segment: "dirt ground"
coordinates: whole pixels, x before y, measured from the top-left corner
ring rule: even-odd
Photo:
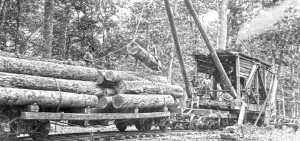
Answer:
[[[227,141],[283,141],[300,141],[300,132],[299,130],[295,132],[290,129],[276,129],[272,126],[264,127],[257,127],[250,125],[243,125],[245,126],[234,128],[227,128],[221,131],[211,130],[193,132],[195,131],[177,131],[175,132],[171,131],[165,134],[167,135],[159,138],[151,139],[142,139],[145,140],[156,140],[177,141],[181,141],[185,140],[192,141],[199,140],[220,141],[218,140]],[[84,127],[70,126],[52,125],[50,134],[74,133],[85,132],[95,132],[99,131],[103,132],[108,131],[118,131],[114,125],[108,126],[98,126]],[[132,127],[128,127],[126,131],[137,131],[133,125]],[[157,128],[152,130],[158,130]]]

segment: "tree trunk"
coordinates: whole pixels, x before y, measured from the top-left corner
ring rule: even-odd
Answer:
[[[283,108],[282,106],[283,110],[283,116],[286,116],[285,101],[285,95],[283,94],[285,94],[282,87],[282,83],[281,85],[281,90],[283,97],[283,103],[282,101]]]
[[[229,2],[229,0],[222,0],[221,2],[219,14],[220,25],[219,30],[220,35],[218,42],[219,46],[218,44],[218,49],[226,50],[227,33],[227,10]]]
[[[63,44],[63,57],[67,60],[69,56],[68,55],[67,43],[68,35],[68,28],[69,20],[70,6],[67,6],[65,14],[64,27],[64,35],[63,33],[64,37],[62,42]]]
[[[98,108],[102,109],[106,109],[112,106],[112,98],[114,97],[110,96],[102,96],[104,97],[100,97],[98,101]]]
[[[96,96],[90,95],[78,94],[63,92],[54,91],[32,90],[27,89],[9,88],[0,87],[0,101],[1,105],[30,105],[35,103],[40,106],[49,107],[85,107],[89,106],[92,107],[96,107],[98,103],[98,99]]]
[[[127,46],[127,50],[130,55],[131,55],[136,59],[137,59],[142,62],[151,69],[157,71],[159,71],[161,68],[162,67],[160,62],[157,58],[141,47],[141,46],[134,42],[131,43],[131,44]]]
[[[168,70],[168,83],[171,84],[172,84],[172,74],[173,62],[174,58],[173,60],[174,56],[173,50],[170,54],[170,60]]]
[[[53,29],[53,14],[54,16],[53,6],[54,0],[45,0],[44,10],[44,14],[43,33],[43,41],[44,39],[43,45],[41,50],[44,58],[50,58],[51,60],[52,51],[52,47]]]
[[[123,94],[119,94],[115,96],[114,95],[112,103],[114,107],[118,109],[137,108],[154,108],[166,106],[171,106],[175,104],[175,102],[172,96],[170,95],[139,95]]]
[[[0,10],[1,14],[0,12],[2,18],[1,20],[0,27],[0,31],[2,35],[3,28],[5,24],[6,16],[6,9],[8,1],[6,0],[1,0],[4,1],[3,4],[1,11]]]
[[[17,1],[17,12],[16,23],[17,25],[15,33],[15,53],[19,54],[20,53],[19,40],[19,35],[20,21],[21,4],[19,3],[22,1],[18,0]]]
[[[0,14],[1,16],[1,12],[2,10],[3,4],[5,0],[0,0]]]
[[[4,72],[15,73],[33,75],[39,76],[50,77],[65,79],[81,80],[86,81],[96,81],[98,77],[103,74],[98,70],[94,68],[85,67],[79,66],[74,66],[70,65],[60,64],[49,62],[30,60],[21,59],[8,57],[1,57],[0,55],[0,71]]]
[[[118,94],[137,94],[142,93],[147,91],[144,90],[151,90],[156,89],[162,90],[157,92],[159,93],[183,93],[184,95],[184,91],[182,87],[175,85],[171,85],[159,83],[155,83],[142,81],[122,81],[118,83],[118,84],[115,88],[115,89]]]
[[[86,94],[91,95],[102,96],[104,93],[102,88],[97,85],[93,82],[89,81],[69,80],[64,79],[60,79],[45,77],[27,75],[8,73],[6,73],[0,72],[0,86],[9,87],[16,87],[28,89],[43,90],[59,91],[76,93],[81,94]]]

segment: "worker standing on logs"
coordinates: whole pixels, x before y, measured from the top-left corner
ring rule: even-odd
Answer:
[[[91,45],[90,45],[87,52],[85,54],[83,58],[86,63],[87,68],[88,67],[91,67],[94,63],[93,55],[94,49]]]

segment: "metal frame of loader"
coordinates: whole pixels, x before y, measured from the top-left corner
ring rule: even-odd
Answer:
[[[238,124],[242,124],[245,119],[251,122],[256,118],[255,125],[259,120],[266,119],[265,123],[269,123],[271,114],[271,106],[274,114],[276,110],[276,94],[277,82],[276,75],[270,71],[270,65],[262,62],[257,59],[239,53],[219,52],[218,54],[211,44],[190,1],[191,0],[184,0],[185,4],[197,27],[210,53],[209,56],[198,54],[194,55],[196,60],[195,75],[197,80],[198,72],[207,73],[214,76],[214,87],[212,95],[207,98],[202,98],[199,93],[190,92],[189,85],[180,47],[173,15],[172,14],[169,0],[164,0],[167,13],[172,33],[176,51],[179,61],[182,73],[183,79],[185,83],[187,95],[191,102],[190,109],[182,109],[176,110],[171,119],[172,125],[171,127],[176,127],[176,124],[181,124],[187,128],[189,127],[193,129],[219,127],[234,124],[236,118]],[[222,88],[221,93],[225,92],[233,98],[226,102],[217,100],[216,96],[218,92],[217,86],[218,82]],[[222,118],[229,114],[227,113],[223,113],[220,111],[226,111],[230,114],[229,118]],[[267,74],[271,75],[271,80],[267,78]],[[210,110],[217,110],[214,115]],[[271,87],[267,87],[268,83]],[[247,62],[247,65],[242,64]]]
[[[272,94],[272,90],[275,74],[270,70],[272,66],[255,58],[250,57],[241,53],[234,52],[218,51],[217,54],[220,59],[226,73],[237,92],[237,97],[242,100],[230,100],[223,97],[226,96],[230,96],[229,91],[224,84],[223,79],[220,79],[220,73],[218,72],[211,55],[197,54],[193,55],[195,59],[195,73],[194,81],[199,82],[199,74],[211,76],[212,83],[212,90],[205,90],[204,86],[194,86],[195,91],[192,96],[192,98],[189,103],[189,108],[175,110],[171,127],[176,128],[177,124],[182,124],[185,129],[200,129],[219,128],[225,126],[236,124],[244,101],[247,106],[245,112],[245,116],[243,120],[245,122],[255,123],[258,118],[258,122],[261,126],[265,121],[266,125],[269,121],[272,103],[271,104],[268,97]],[[266,106],[268,110],[265,110]],[[267,118],[267,120],[263,119]]]

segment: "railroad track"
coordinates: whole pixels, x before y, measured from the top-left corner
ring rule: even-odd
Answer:
[[[217,130],[205,131],[181,130],[171,130],[168,132],[162,132],[158,130],[153,130],[149,132],[130,131],[122,132],[117,131],[107,132],[100,132],[82,133],[62,134],[58,134],[50,135],[44,140],[47,141],[101,141],[122,140],[166,140],[170,138],[170,137],[183,136],[188,136],[192,137],[199,136],[203,137],[207,139],[210,138],[214,138],[214,139],[218,138],[220,131]],[[18,141],[32,141],[31,137],[20,137],[16,140]]]

